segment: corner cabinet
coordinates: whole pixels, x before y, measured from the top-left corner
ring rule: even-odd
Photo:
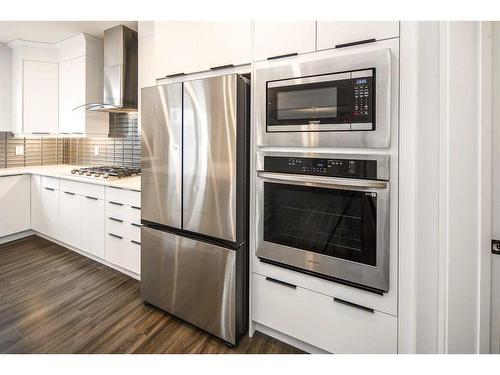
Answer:
[[[159,79],[178,74],[185,74],[234,65],[242,65],[251,63],[252,47],[252,21],[232,22],[221,21],[217,22],[194,22],[172,21],[163,21],[154,23],[155,74],[155,78]]]
[[[16,175],[12,176],[0,176],[0,237],[9,235],[28,230],[30,229],[30,177],[26,175]]]

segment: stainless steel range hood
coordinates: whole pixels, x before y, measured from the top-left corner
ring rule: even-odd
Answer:
[[[119,25],[104,31],[104,80],[103,84],[104,90],[103,103],[87,103],[74,109],[74,111],[84,106],[87,111],[100,112],[137,112],[138,90],[138,49],[137,32],[122,25]]]

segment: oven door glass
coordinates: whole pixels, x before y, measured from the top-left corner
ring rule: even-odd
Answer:
[[[265,182],[264,187],[264,241],[304,250],[324,255],[348,260],[369,265],[376,266],[376,242],[377,194],[372,192],[330,189],[324,188]]]

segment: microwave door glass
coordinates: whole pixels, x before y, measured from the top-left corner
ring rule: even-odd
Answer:
[[[310,88],[298,86],[298,88],[293,90],[285,90],[277,92],[277,109],[276,114],[277,120],[282,121],[298,119],[311,120],[330,118],[337,118],[337,87],[331,87]]]

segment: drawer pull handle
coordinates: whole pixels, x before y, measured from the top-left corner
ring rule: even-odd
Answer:
[[[141,243],[137,241],[131,240],[132,243],[139,245],[141,245]]]
[[[109,217],[110,220],[123,223],[123,220],[111,217]]]
[[[86,198],[93,200],[98,200],[98,198],[89,196],[86,196]]]
[[[110,201],[109,202],[109,203],[114,205],[123,206],[123,204],[121,203]]]
[[[296,289],[296,285],[291,284],[286,282],[269,277],[266,277],[266,280],[271,282],[279,284],[293,289]]]
[[[357,41],[347,43],[339,44],[335,45],[335,48],[342,48],[354,46],[364,44],[375,42],[377,40],[374,38],[370,38],[372,39],[368,39]]]
[[[75,193],[64,191],[64,193],[70,195],[74,196],[75,194]]]
[[[133,206],[130,207],[133,209],[141,210],[141,207]]]
[[[294,53],[291,53],[279,55],[268,57],[267,60],[271,60],[283,58],[295,56],[299,55],[298,54],[297,52],[292,52]]]
[[[370,308],[360,305],[334,297],[334,301],[338,303],[353,307],[370,313],[374,313],[374,309]]]
[[[45,189],[51,191],[55,191],[55,189],[53,188],[45,187]]]
[[[143,225],[135,223],[131,223],[131,225],[136,227],[140,227]]]
[[[110,233],[108,233],[109,235],[118,239],[124,239],[122,238],[124,237],[120,236]]]

